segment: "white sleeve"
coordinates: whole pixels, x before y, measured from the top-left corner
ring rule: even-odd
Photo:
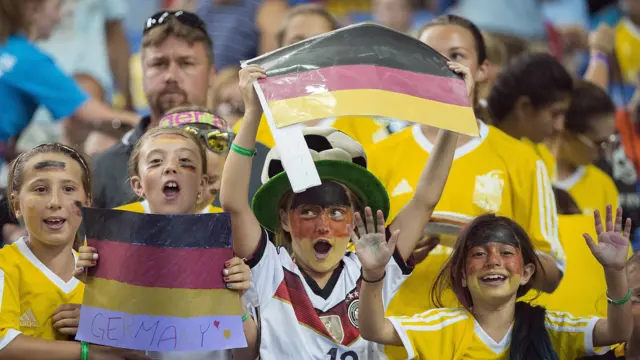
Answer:
[[[252,258],[247,261],[251,269],[251,284],[249,289],[245,295],[245,301],[255,307],[264,306],[268,300],[272,299],[277,290],[284,278],[283,264],[280,258],[279,251],[286,251],[282,249],[277,249],[273,243],[269,240],[269,237],[265,229],[258,248]]]
[[[405,280],[411,275],[413,268],[411,261],[405,262],[396,250],[386,267],[386,275],[384,281],[382,294],[385,310]]]

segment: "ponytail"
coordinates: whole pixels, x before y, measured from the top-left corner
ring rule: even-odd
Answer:
[[[526,302],[521,301],[516,303],[515,316],[515,322],[512,333],[509,357],[510,360],[560,360],[554,350],[545,325],[546,309],[541,306],[533,306]]]

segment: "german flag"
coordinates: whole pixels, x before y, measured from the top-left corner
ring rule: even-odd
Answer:
[[[125,211],[83,208],[83,224],[88,245],[97,249],[99,260],[88,272],[77,339],[97,344],[137,350],[160,351],[207,351],[246,347],[242,321],[243,314],[238,293],[227,289],[223,281],[224,263],[232,257],[230,220],[228,214],[168,215],[142,214]]]
[[[331,117],[365,115],[386,117],[434,126],[470,135],[478,135],[478,128],[464,81],[447,67],[447,58],[418,40],[380,25],[366,23],[354,25],[306,40],[247,61],[242,65],[257,64],[266,70],[267,78],[259,80],[259,95],[268,117],[270,112],[278,128],[311,120]]]

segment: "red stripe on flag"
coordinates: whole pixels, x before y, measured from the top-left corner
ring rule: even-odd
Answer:
[[[195,289],[221,289],[226,288],[223,279],[224,262],[233,257],[232,249],[224,248],[195,249],[191,248],[164,248],[152,246],[123,243],[114,241],[89,239],[87,242],[89,246],[96,248],[99,255],[97,266],[89,269],[89,275],[128,284],[149,287]]]
[[[318,69],[302,72],[270,77],[259,80],[259,84],[268,102],[296,98],[316,94],[342,90],[365,89],[373,89],[394,92],[448,104],[471,107],[464,80],[460,79],[443,77],[372,65],[345,65]]]

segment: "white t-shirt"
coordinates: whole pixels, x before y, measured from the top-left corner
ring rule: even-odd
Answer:
[[[253,258],[247,262],[251,267],[251,286],[245,297],[245,301],[255,301],[254,306],[259,306],[261,315],[260,321],[261,325],[260,356],[263,360],[292,359],[370,360],[385,358],[382,346],[362,339],[359,334],[358,323],[359,292],[361,281],[361,265],[355,253],[347,252],[340,265],[324,288],[320,289],[314,281],[303,274],[284,248],[276,248],[269,240],[265,231],[260,245]],[[383,289],[383,301],[386,307],[412,269],[406,265],[397,253],[387,266]]]

